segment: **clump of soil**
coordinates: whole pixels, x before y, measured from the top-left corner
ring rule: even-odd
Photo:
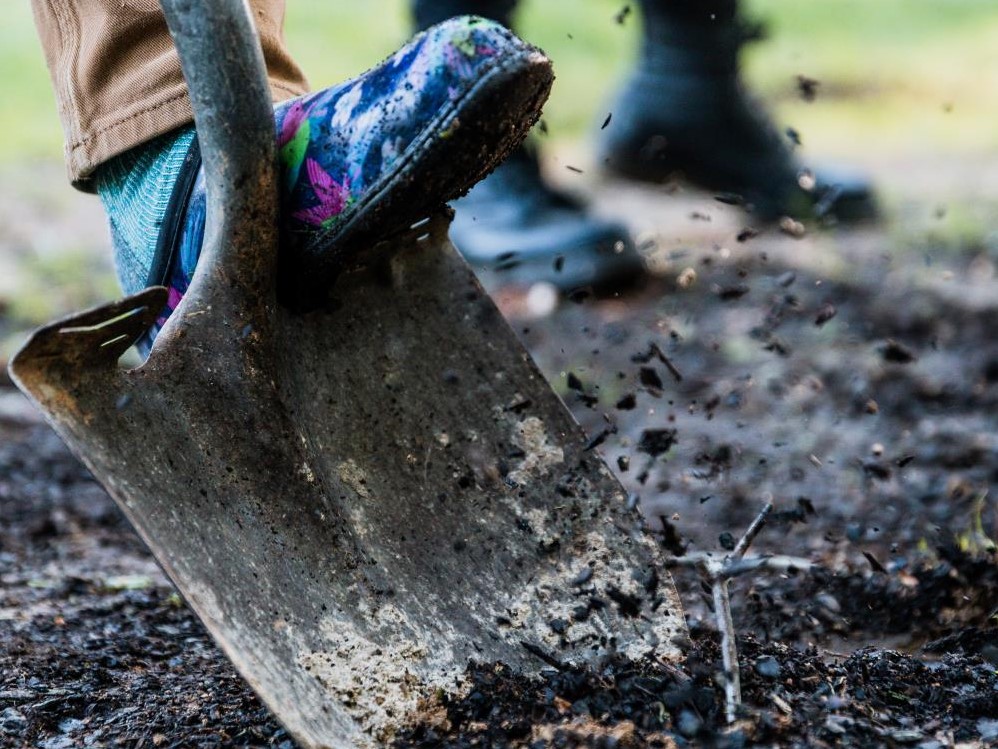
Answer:
[[[652,662],[606,664],[601,670],[568,669],[548,672],[533,680],[512,673],[502,664],[474,667],[468,672],[472,683],[470,694],[458,700],[442,695],[425,706],[423,719],[394,741],[397,748],[494,746],[621,747],[677,747],[692,742],[711,747],[838,745],[847,736],[849,746],[921,745],[936,746],[998,738],[993,701],[998,685],[996,666],[979,657],[952,655],[932,664],[898,653],[869,648],[829,661],[814,648],[799,650],[747,637],[739,642],[745,704],[735,725],[726,725],[718,664],[721,655],[714,637],[702,634],[696,638],[678,668]]]

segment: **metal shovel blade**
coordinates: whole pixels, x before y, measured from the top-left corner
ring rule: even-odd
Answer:
[[[126,512],[184,595],[242,673],[304,746],[337,746],[385,739],[435,687],[455,688],[469,661],[503,661],[531,674],[546,666],[537,652],[567,662],[592,661],[610,653],[670,656],[683,622],[675,592],[623,491],[544,380],[445,236],[445,223],[437,220],[427,238],[380,247],[386,265],[346,276],[334,291],[339,309],[295,317],[277,306],[266,329],[213,316],[210,304],[177,313],[195,316],[180,336],[174,327],[141,369],[116,370],[114,360],[163,304],[159,289],[40,330],[12,362],[13,375]]]
[[[236,667],[304,747],[384,744],[436,687],[458,692],[468,662],[503,662],[531,674],[551,662],[591,662],[612,655],[673,657],[684,623],[675,590],[637,514],[627,509],[625,494],[544,379],[448,240],[443,218],[371,250],[362,267],[338,279],[328,309],[296,314],[276,303],[272,131],[243,125],[270,117],[258,46],[237,62],[253,31],[241,0],[194,3],[164,2],[191,85],[209,185],[211,223],[198,276],[140,368],[123,370],[117,360],[163,308],[165,290],[157,288],[40,329],[11,362],[11,376],[116,500]],[[211,98],[199,94],[219,85],[226,80],[259,81]],[[190,70],[214,57],[216,72],[194,81]],[[218,30],[206,43],[205,23]]]

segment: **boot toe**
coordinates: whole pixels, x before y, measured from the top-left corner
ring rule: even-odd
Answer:
[[[510,222],[496,219],[488,210],[478,210],[473,206],[462,206],[461,201],[456,205],[457,213],[450,233],[455,245],[472,267],[487,279],[498,284],[525,285],[540,282],[550,283],[564,292],[584,287],[605,288],[632,281],[645,273],[645,265],[624,226],[573,210],[551,208],[527,221]]]
[[[821,167],[814,172],[814,185],[811,191],[812,211],[815,218],[834,222],[851,223],[874,220],[879,217],[880,211],[875,192],[869,180],[861,173],[837,167]]]

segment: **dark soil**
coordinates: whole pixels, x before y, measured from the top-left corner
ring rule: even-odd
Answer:
[[[992,334],[998,303],[998,284],[980,278],[982,258],[976,250],[948,258],[945,281],[917,255],[879,255],[854,236],[855,257],[837,247],[841,263],[798,262],[787,242],[749,235],[731,254],[716,247],[671,255],[664,278],[621,298],[569,302],[543,319],[530,319],[526,295],[507,292],[500,301],[547,373],[642,507],[670,554],[729,547],[770,497],[777,509],[752,551],[800,556],[819,565],[811,574],[756,573],[732,583],[746,705],[736,725],[724,725],[719,653],[708,594],[692,570],[675,572],[692,628],[684,659],[676,665],[617,663],[589,673],[551,669],[541,681],[524,680],[493,664],[472,669],[476,689],[464,700],[438,695],[428,701],[398,746],[954,746],[998,746],[998,565],[992,541],[998,521],[988,492],[998,475],[998,342]],[[241,680],[172,588],[114,505],[48,429],[32,420],[9,388],[0,384],[0,746],[77,747],[294,746]],[[673,282],[687,266],[697,271],[695,284]]]
[[[655,663],[612,664],[599,671],[550,671],[544,679],[528,680],[511,674],[501,665],[472,669],[476,689],[466,698],[454,701],[443,698],[427,706],[424,721],[396,742],[397,747],[502,746],[521,742],[532,746],[585,747],[672,747],[693,744],[716,747],[768,746],[901,745],[944,746],[951,742],[972,742],[984,736],[998,740],[998,721],[992,720],[998,679],[994,663],[954,654],[932,664],[895,652],[864,649],[831,665],[816,648],[800,650],[774,643],[763,644],[748,636],[740,641],[743,693],[748,705],[735,725],[726,725],[717,689],[719,649],[713,638],[701,635],[697,638],[678,669]]]

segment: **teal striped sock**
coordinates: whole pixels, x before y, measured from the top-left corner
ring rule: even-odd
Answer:
[[[158,239],[172,193],[195,132],[193,125],[166,134],[134,148],[102,165],[96,175],[96,187],[108,216],[114,249],[116,271],[121,285],[126,294],[133,294],[147,287],[155,260]]]

